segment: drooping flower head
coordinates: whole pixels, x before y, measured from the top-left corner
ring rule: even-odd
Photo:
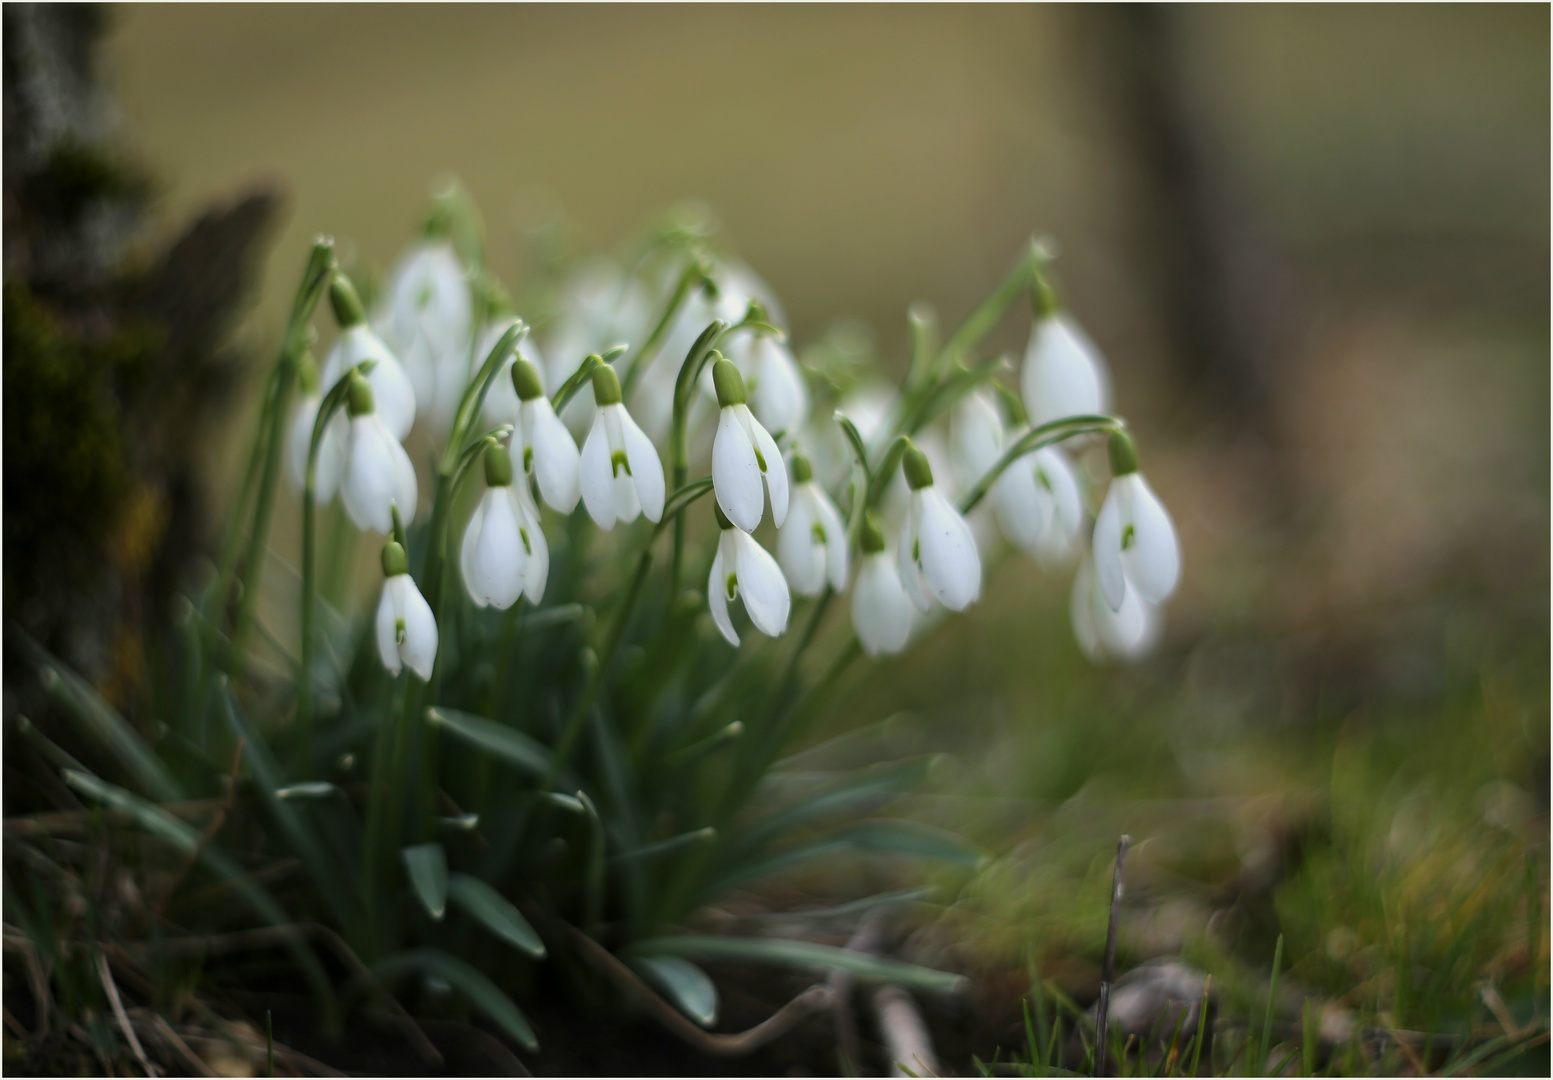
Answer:
[[[630,416],[622,402],[620,383],[615,370],[607,364],[599,364],[591,373],[596,409],[594,419],[580,456],[579,477],[582,498],[590,516],[601,529],[610,530],[617,521],[629,523],[642,513],[652,522],[661,520],[665,496],[665,482],[661,461],[654,446]]]
[[[1087,554],[1079,565],[1070,594],[1070,615],[1075,636],[1085,656],[1097,663],[1110,659],[1128,661],[1140,658],[1148,652],[1158,638],[1160,615],[1157,608],[1143,600],[1136,589],[1128,590],[1120,607],[1113,610],[1102,594],[1096,576],[1093,558]]]
[[[414,468],[405,450],[393,436],[375,411],[374,395],[367,379],[353,371],[349,377],[347,400],[349,423],[340,488],[346,511],[357,528],[388,535],[392,528],[392,514],[396,507],[407,519],[414,517],[419,493]]]
[[[1113,611],[1121,610],[1128,591],[1135,589],[1147,603],[1160,604],[1173,592],[1179,578],[1180,556],[1176,532],[1170,516],[1140,472],[1132,439],[1123,432],[1112,433],[1109,444],[1112,480],[1096,521],[1092,538],[1095,571],[1102,594]]]
[[[872,656],[899,652],[908,641],[914,614],[913,605],[902,586],[895,563],[888,554],[884,535],[870,511],[865,514],[860,541],[862,555],[852,598],[851,610],[854,629],[865,652]]]
[[[902,467],[911,493],[897,557],[902,585],[910,599],[923,613],[930,610],[934,599],[952,611],[962,611],[980,597],[981,566],[973,535],[967,522],[934,486],[932,467],[919,447],[910,446],[902,457]]]
[[[403,547],[391,539],[383,548],[382,563],[385,580],[376,618],[376,636],[381,660],[390,674],[397,675],[405,665],[424,681],[431,678],[438,646],[438,629],[432,610],[409,575],[407,557]]]
[[[375,361],[366,377],[372,388],[379,417],[392,436],[402,442],[415,421],[417,399],[416,392],[397,356],[367,323],[361,302],[354,288],[344,274],[337,271],[332,276],[329,287],[330,304],[340,329],[340,335],[327,357],[321,377],[321,386],[325,390],[333,386],[345,372],[367,360]]]
[[[785,464],[776,443],[748,408],[746,389],[741,375],[731,362],[714,353],[713,374],[720,411],[718,427],[713,446],[712,469],[715,497],[723,513],[744,532],[753,532],[762,518],[766,490],[770,492],[773,522],[780,528],[786,519],[788,507],[788,484]]]
[[[298,378],[301,395],[289,429],[287,454],[290,477],[297,491],[304,490],[312,435],[322,400],[319,371],[311,356],[304,353],[299,365]],[[328,503],[333,497],[340,479],[348,421],[338,415],[325,429],[320,440],[315,470],[315,501],[320,505]]]
[[[446,434],[470,374],[473,306],[469,282],[449,237],[450,222],[440,210],[429,219],[423,239],[401,258],[390,273],[383,304],[373,319],[385,339],[397,350],[414,389],[418,413],[440,435]]]
[[[512,363],[509,391],[517,402],[514,447],[520,450],[524,473],[535,478],[544,501],[557,511],[567,515],[574,510],[579,498],[579,451],[570,431],[558,416],[544,393],[540,372],[537,365],[522,357],[516,357]]]
[[[1059,307],[1055,295],[1044,279],[1038,277],[1032,295],[1035,319],[1023,364],[1021,383],[1024,404],[1033,427],[1070,416],[1103,414],[1109,406],[1109,379],[1099,352],[1077,324]]]
[[[833,503],[814,479],[812,467],[807,458],[800,454],[794,456],[792,464],[794,485],[789,513],[777,536],[777,555],[782,568],[793,590],[804,596],[818,596],[828,579],[832,589],[838,592],[845,588],[848,575],[848,543],[845,524]]]
[[[467,526],[461,548],[460,564],[466,588],[476,607],[490,606],[505,610],[523,594],[535,605],[542,600],[548,574],[548,549],[525,477],[515,484],[509,451],[497,443],[484,450],[484,469],[488,488]]]
[[[713,506],[721,532],[708,581],[708,603],[715,625],[730,644],[737,646],[740,640],[729,615],[728,604],[741,598],[746,611],[755,627],[766,636],[777,637],[785,631],[790,609],[790,597],[787,583],[776,561],[747,533],[735,526],[718,507]]]

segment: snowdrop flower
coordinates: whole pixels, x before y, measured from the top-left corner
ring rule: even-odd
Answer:
[[[665,496],[664,472],[657,451],[623,406],[618,375],[607,363],[593,369],[592,386],[597,406],[594,419],[580,456],[579,479],[582,499],[590,516],[601,529],[610,530],[617,520],[629,523],[641,513],[654,523],[661,519]]]
[[[296,489],[301,492],[305,487],[307,463],[311,447],[311,437],[322,402],[319,372],[311,357],[304,354],[299,377],[303,395],[294,415],[288,438],[288,462],[290,475]],[[330,502],[336,490],[343,461],[344,433],[348,428],[343,418],[338,418],[325,429],[320,441],[315,471],[315,502],[321,505]]]
[[[794,590],[804,596],[818,595],[828,579],[832,589],[839,592],[845,588],[848,574],[848,541],[845,524],[830,499],[814,480],[812,466],[806,457],[797,454],[792,461],[794,486],[790,512],[777,537],[777,555],[783,571]]]
[[[361,303],[354,288],[344,275],[336,272],[329,283],[330,300],[341,334],[326,359],[321,378],[321,387],[331,388],[346,371],[369,359],[376,362],[366,376],[374,395],[377,413],[392,436],[402,441],[413,425],[416,413],[417,396],[410,380],[395,354],[367,324]]]
[[[708,601],[715,625],[730,644],[738,646],[740,642],[729,615],[728,603],[742,596],[745,609],[756,628],[766,636],[777,637],[785,631],[790,609],[790,597],[787,584],[777,563],[748,533],[736,527],[719,508],[715,509],[721,532],[708,583]]]
[[[871,513],[865,516],[861,537],[861,561],[852,597],[852,618],[855,631],[864,650],[872,656],[899,652],[906,645],[914,614],[911,600],[907,596],[894,563],[887,552],[883,534]]]
[[[383,548],[382,561],[385,582],[376,617],[376,633],[380,656],[385,667],[391,674],[398,675],[405,664],[424,681],[430,680],[438,646],[438,630],[432,610],[409,575],[407,558],[403,547],[391,539]]]
[[[538,372],[544,372],[545,362],[537,346],[525,332],[493,381],[482,408],[482,416],[488,425],[517,424],[520,411],[520,399],[515,389],[513,367],[520,357]],[[477,340],[473,355],[477,364],[483,362],[515,320],[515,316],[508,314],[490,322]],[[543,393],[543,375],[540,379],[540,392]]]
[[[475,606],[507,609],[521,595],[526,595],[532,605],[542,601],[548,573],[548,551],[536,508],[525,479],[514,485],[510,453],[501,445],[491,445],[484,451],[484,467],[488,488],[467,526],[461,548],[460,565],[466,587]]]
[[[392,530],[392,511],[395,506],[408,518],[413,517],[417,506],[418,490],[414,468],[406,452],[375,411],[373,393],[367,379],[353,372],[348,385],[347,410],[350,418],[340,488],[345,508],[353,523],[363,531],[370,529],[386,535]]]
[[[751,336],[739,335],[730,345],[728,355],[748,384],[750,409],[759,422],[769,430],[795,432],[807,417],[809,410],[809,392],[802,373],[790,349],[781,341],[771,335],[762,334]]]
[[[413,386],[420,417],[429,420],[436,431],[446,432],[470,374],[470,340],[472,333],[472,299],[468,280],[449,240],[439,233],[440,222],[432,222],[426,238],[403,256],[391,272],[384,303],[375,320],[385,338],[398,351]]]
[[[1080,489],[1074,468],[1062,450],[1055,446],[1048,446],[1015,460],[994,483],[990,495],[1000,529],[1012,543],[1045,562],[1059,561],[1069,553],[1081,529],[1084,517]]]
[[[909,447],[901,460],[911,496],[897,554],[901,583],[914,604],[923,612],[930,611],[933,598],[950,610],[961,611],[980,597],[981,565],[969,524],[934,486],[932,469],[926,455],[916,446]]]
[[[554,509],[568,515],[576,508],[579,497],[579,451],[570,431],[557,415],[544,392],[538,366],[521,357],[513,361],[508,389],[518,406],[514,411],[516,423],[514,445],[521,450],[524,473],[535,477],[543,500]]]
[[[1099,352],[1077,324],[1058,308],[1055,297],[1044,281],[1038,278],[1034,294],[1036,317],[1025,355],[1021,379],[1022,397],[1032,425],[1037,426],[1069,416],[1103,414],[1108,407],[1109,395],[1108,377]]]
[[[587,260],[568,276],[560,291],[557,316],[546,340],[544,352],[551,359],[548,367],[541,365],[548,393],[554,394],[565,380],[576,371],[583,357],[593,353],[601,353],[614,343],[642,341],[652,316],[642,283],[605,257]],[[594,404],[590,385],[584,385],[562,411],[562,419],[576,437],[584,436]]]
[[[1109,451],[1113,478],[1096,521],[1092,535],[1093,559],[1100,590],[1112,611],[1120,611],[1129,592],[1136,590],[1144,601],[1154,604],[1162,603],[1173,591],[1179,578],[1180,558],[1175,528],[1166,510],[1138,470],[1136,451],[1130,438],[1120,431],[1110,435]]]
[[[1004,426],[997,407],[986,392],[978,390],[965,396],[951,412],[949,426],[949,453],[952,472],[961,489],[970,489],[998,462],[1005,445]]]
[[[1075,576],[1070,597],[1070,615],[1076,639],[1085,655],[1098,664],[1109,658],[1132,660],[1144,656],[1157,640],[1160,621],[1157,609],[1142,600],[1136,589],[1128,590],[1119,609],[1113,610],[1105,600],[1099,587],[1092,558],[1086,554]]]
[[[789,492],[785,464],[776,443],[750,411],[743,379],[732,362],[714,353],[713,374],[720,411],[719,423],[713,446],[712,471],[716,500],[722,511],[741,531],[752,532],[761,520],[765,500],[762,485],[769,491],[774,524],[780,529],[787,516]]]

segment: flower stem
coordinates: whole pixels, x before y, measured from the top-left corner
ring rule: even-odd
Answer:
[[[1039,426],[1026,433],[1010,447],[965,496],[960,505],[961,515],[969,514],[985,496],[1004,471],[1019,458],[1048,446],[1082,434],[1105,433],[1124,430],[1126,424],[1119,418],[1096,415],[1080,415],[1055,420]]]
[[[692,259],[683,269],[662,315],[644,343],[636,352],[626,374],[622,390],[625,399],[629,401],[631,391],[645,371],[656,359],[656,349],[683,306],[692,288],[705,274],[704,268],[698,260]]]

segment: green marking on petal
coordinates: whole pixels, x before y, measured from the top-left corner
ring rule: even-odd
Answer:
[[[1123,531],[1121,543],[1121,547],[1123,551],[1129,550],[1133,545],[1135,541],[1135,530],[1133,524],[1128,524]]]
[[[530,446],[525,446],[523,454],[523,465],[525,473],[533,473],[534,457],[533,448]]]
[[[727,599],[732,602],[737,597],[737,573],[727,575],[725,588]]]
[[[433,291],[429,282],[423,285],[417,296],[416,306],[419,308],[425,308],[430,302],[433,295]]]
[[[827,542],[827,537],[823,525],[817,522],[812,527],[811,531],[816,544],[823,545]]]
[[[398,618],[395,622],[395,643],[402,646],[406,640],[406,625],[403,618]]]
[[[526,528],[520,527],[519,531],[525,550],[526,554],[531,555],[533,551],[529,535]]]
[[[763,473],[767,472],[767,464],[758,446],[754,446],[754,450],[757,463],[759,470]]]
[[[630,477],[631,471],[627,457],[624,451],[614,451],[611,456],[612,472],[612,476],[618,476],[622,469]]]
[[[920,539],[914,539],[912,546],[912,557],[913,561],[919,564],[921,560],[920,551]]]
[[[1053,493],[1052,485],[1044,469],[1037,468],[1035,476],[1039,486],[1049,493]]]

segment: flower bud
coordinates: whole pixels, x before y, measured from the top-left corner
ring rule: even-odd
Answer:
[[[902,458],[902,468],[910,488],[914,491],[933,486],[934,480],[931,466],[925,453],[914,445],[908,448]]]
[[[392,577],[409,573],[407,556],[404,548],[397,541],[390,541],[384,545],[381,555],[381,563],[384,577]]]
[[[596,405],[600,408],[622,403],[622,393],[617,373],[610,365],[600,363],[592,371],[592,381]]]
[[[1138,472],[1138,463],[1135,448],[1131,439],[1126,433],[1118,431],[1111,434],[1108,447],[1112,476],[1119,477]]]
[[[719,407],[728,407],[747,403],[747,392],[742,375],[733,363],[714,352],[716,359],[713,365],[713,379]]]
[[[353,371],[348,377],[347,388],[347,401],[349,414],[352,418],[374,412],[375,408],[375,398],[369,382],[357,371]]]
[[[359,325],[365,322],[364,308],[358,294],[349,280],[343,273],[336,271],[331,278],[329,287],[330,303],[338,325],[343,329]]]
[[[511,376],[515,391],[521,401],[530,401],[544,396],[543,384],[538,371],[534,364],[518,355],[513,362]]]
[[[486,481],[489,487],[503,487],[512,485],[513,475],[513,468],[509,451],[498,443],[493,443],[484,450],[484,466]]]
[[[1036,274],[1031,287],[1031,297],[1032,309],[1034,316],[1037,320],[1049,317],[1057,312],[1060,307],[1056,294],[1049,282],[1041,274]]]

